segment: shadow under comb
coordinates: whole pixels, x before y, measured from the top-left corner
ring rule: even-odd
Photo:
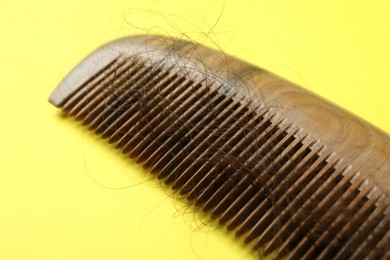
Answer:
[[[193,204],[200,207],[239,236],[244,235],[246,243],[251,243],[264,256],[274,253],[275,258],[300,259],[384,259],[390,257],[390,198],[390,137],[374,127],[311,93],[266,71],[218,51],[190,42],[166,37],[149,35],[128,37],[108,44],[97,50],[78,65],[60,84],[50,98],[50,102],[77,119],[116,146],[184,196]]]

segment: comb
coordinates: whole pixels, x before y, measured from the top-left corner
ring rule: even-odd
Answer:
[[[263,256],[272,255],[277,259],[390,259],[390,198],[390,137],[377,128],[321,98],[271,73],[221,52],[190,41],[154,35],[139,35],[116,40],[99,48],[79,64],[59,85],[51,95],[50,102],[78,120],[134,159],[194,205],[240,236]]]

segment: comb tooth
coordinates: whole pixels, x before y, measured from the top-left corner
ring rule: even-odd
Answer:
[[[270,185],[266,184],[265,187],[272,187],[261,203],[257,207],[253,212],[253,219],[257,220],[249,232],[245,240],[248,243],[257,237],[257,241],[254,246],[257,248],[263,245],[272,239],[273,232],[264,232],[268,227],[272,226],[273,221],[278,221],[278,217],[282,208],[280,207],[282,204],[280,199],[286,194],[293,197],[294,186],[293,186],[300,177],[305,176],[310,169],[316,169],[316,167],[310,168],[317,162],[324,147],[313,149],[313,147],[308,147],[307,150],[298,155],[298,152],[285,167],[281,172],[281,176],[275,175],[274,180]],[[286,175],[286,171],[292,173]]]
[[[350,259],[363,259],[370,254],[372,250],[377,244],[381,245],[380,241],[383,240],[382,244],[385,243],[384,248],[389,247],[390,227],[390,220],[389,216],[390,210],[390,205],[385,208],[379,211],[379,210],[370,218],[371,219],[364,224],[366,224],[365,231],[366,231],[365,236],[367,236],[363,243],[362,243],[356,248],[354,253]]]
[[[192,127],[188,129],[188,126],[182,125],[175,134],[170,136],[165,143],[156,148],[154,152],[148,157],[144,163],[144,168],[152,167],[151,172],[153,173],[160,172],[171,164],[176,165],[176,160],[180,160],[181,156],[179,156],[183,151],[187,151],[187,147],[193,143],[195,138],[199,135],[203,128],[211,122],[213,118],[213,113],[208,113],[207,109],[198,109],[194,114],[189,123]],[[216,109],[223,105],[222,100],[224,99],[219,95],[214,94],[210,102],[212,104],[214,104]],[[182,137],[178,139],[180,135]],[[175,160],[175,163],[172,161]]]
[[[310,152],[309,143],[306,143],[297,139],[291,144],[290,149],[286,148],[280,156],[280,160],[275,162],[275,164],[270,164],[269,168],[271,169],[267,175],[259,174],[259,178],[255,181],[254,185],[248,187],[243,194],[248,194],[249,192],[250,197],[247,195],[243,198],[246,198],[245,205],[239,212],[235,218],[234,217],[229,225],[230,230],[236,225],[237,219],[241,219],[242,221],[236,234],[237,237],[252,229],[261,213],[258,210],[261,203],[265,200],[268,193],[272,190],[278,179],[283,179],[286,174],[286,169],[293,170],[295,166],[303,160]],[[254,238],[250,234],[245,238],[245,242],[248,243]],[[260,187],[259,183],[264,183]],[[257,200],[260,203],[256,203]]]
[[[87,80],[77,91],[73,93],[66,99],[61,102],[62,110],[65,112],[67,112],[79,102],[85,95],[91,91],[96,87],[102,84],[103,81],[107,79],[107,77],[114,73],[118,67],[121,67],[126,61],[119,57],[114,59],[104,67],[98,72]]]
[[[142,102],[149,107],[153,107],[157,104],[159,99],[166,97],[167,93],[171,93],[169,92],[184,80],[177,75],[172,69],[172,73],[165,78],[160,82],[155,80],[151,81],[156,84],[151,86],[144,93],[143,89],[147,87],[140,88],[133,95],[129,95],[127,91],[117,100],[113,102],[109,108],[91,123],[91,126],[97,127],[95,133],[99,134],[103,133],[102,137],[105,138],[109,137],[119,126],[123,124],[126,118],[124,115],[127,114],[133,114],[137,112],[135,104],[141,95]]]
[[[234,174],[234,168],[229,167],[229,163],[218,175],[217,177],[205,186],[202,192],[198,197],[195,203],[197,205],[204,204],[202,209],[206,212],[208,211],[218,203],[222,193],[226,191],[225,186],[226,184],[230,190],[240,177],[241,172],[239,170],[236,178],[228,178]],[[277,126],[271,130],[271,132],[275,131],[272,137],[268,138],[267,142],[265,142],[269,144],[264,146],[264,155],[268,154],[272,150],[267,148],[269,147],[274,146],[280,142],[285,136],[285,132],[282,131],[279,133],[280,128]],[[242,161],[247,161],[245,157],[239,156],[238,158],[244,160]],[[260,150],[258,150],[253,154],[261,154]],[[219,193],[217,193],[218,189],[222,191]],[[244,163],[244,170],[246,165]],[[236,175],[233,176],[236,177]]]
[[[353,185],[349,188],[350,192],[343,194],[329,211],[316,221],[317,223],[306,236],[312,237],[315,242],[312,242],[306,246],[307,248],[305,253],[302,257],[302,259],[311,259],[317,255],[322,258],[322,253],[324,249],[330,241],[325,241],[331,239],[328,232],[332,232],[335,230],[337,232],[343,228],[347,221],[349,221],[351,217],[348,211],[343,211],[343,213],[339,214],[342,209],[351,209],[351,213],[355,213],[356,208],[353,208],[354,204],[360,197],[361,193],[358,188],[360,186],[366,182],[366,180],[359,181],[354,181]],[[323,222],[326,223],[326,228],[322,230],[318,229],[318,225]],[[342,246],[342,240],[337,242]]]
[[[198,181],[193,181],[196,179],[201,179],[205,172],[207,172],[210,167],[212,167],[211,159],[205,162],[199,169],[196,169],[192,172],[187,169],[184,169],[184,171],[182,175],[183,176],[190,174],[191,175],[187,183],[192,183],[195,185],[200,182]],[[237,139],[237,135],[235,138],[231,138],[228,142],[225,143],[225,147],[229,147],[226,149],[231,149],[234,143],[235,143],[241,140]],[[190,201],[192,198],[193,192],[195,191],[192,189],[197,187],[192,185],[191,186],[191,190],[188,190],[188,192],[192,192],[187,197]],[[194,142],[195,138],[191,142],[191,143],[195,143],[193,147],[188,148],[189,151],[193,151],[196,146],[196,142]],[[215,152],[212,156],[212,158],[214,158],[218,156]],[[184,153],[183,157],[185,157],[189,155],[188,153]],[[182,152],[176,155],[180,156]],[[259,118],[262,118],[263,114],[262,116],[259,116]],[[257,119],[253,121],[254,122],[258,121],[257,120]],[[239,134],[238,137],[240,136]],[[185,192],[184,190],[183,193]]]
[[[119,140],[125,135],[127,131],[133,127],[137,127],[147,118],[154,118],[160,111],[163,105],[178,97],[182,93],[178,90],[183,90],[190,86],[191,81],[185,80],[178,78],[177,80],[172,82],[168,85],[166,90],[162,91],[159,95],[155,96],[151,101],[147,103],[148,106],[141,104],[137,101],[136,97],[132,97],[125,102],[119,109],[127,110],[122,113],[116,118],[114,113],[106,119],[108,124],[104,122],[98,127],[97,131],[103,131],[102,138],[110,138],[108,142],[113,143]],[[112,122],[109,125],[108,122]]]
[[[220,94],[218,92],[215,88],[211,94],[209,104],[205,103],[206,100],[199,100],[198,105],[194,111],[195,115],[194,128],[197,131],[191,131],[191,135],[186,135],[187,138],[183,140],[183,143],[177,144],[179,148],[187,142],[191,136],[195,136],[200,129],[201,129],[213,119],[214,112],[210,113],[210,111],[214,111],[208,106],[219,109],[223,109],[228,106],[231,101]],[[180,156],[176,156],[172,159],[168,154],[164,154],[155,164],[151,170],[152,174],[158,172],[158,178],[161,179],[166,177],[170,172],[171,167],[176,165],[176,161],[178,164],[181,160],[177,161],[176,159],[180,158]],[[172,160],[176,160],[174,165]],[[197,120],[200,123],[196,123]]]
[[[205,139],[208,134],[207,130],[215,126],[216,122],[215,115],[220,113],[227,109],[233,103],[231,99],[227,98],[221,97],[221,101],[220,105],[212,109],[212,115],[207,125],[201,125],[200,131],[191,143],[192,145],[191,150],[183,150],[179,152],[177,156],[167,163],[160,171],[158,175],[158,179],[167,178],[164,183],[169,183],[184,169],[189,166],[190,161],[186,160],[189,156],[194,154],[194,151],[199,150],[199,143]],[[191,158],[197,158],[198,154],[196,156]],[[206,131],[202,131],[205,127]]]
[[[103,133],[103,138],[106,138],[112,134],[116,128],[121,125],[115,119],[122,118],[126,114],[135,114],[139,107],[135,105],[141,100],[146,106],[153,103],[156,98],[160,93],[158,92],[165,92],[165,87],[169,86],[169,83],[176,82],[177,76],[174,74],[162,71],[159,68],[156,75],[150,74],[151,68],[147,68],[144,64],[144,68],[139,70],[136,74],[140,75],[135,79],[131,77],[126,81],[127,89],[121,93],[116,94],[116,99],[111,104],[107,105],[103,112],[99,116],[94,119],[90,125],[91,129],[97,128],[95,132],[99,134]],[[115,121],[116,121],[114,126],[110,125]]]
[[[291,184],[292,178],[289,177],[287,185],[291,185],[288,191],[283,188],[280,188],[268,196],[273,199],[272,206],[259,221],[257,225],[258,227],[263,229],[262,234],[257,239],[255,245],[258,247],[275,237],[275,241],[271,241],[266,248],[275,247],[275,251],[282,241],[276,234],[283,226],[292,214],[290,210],[292,205],[295,203],[300,203],[296,201],[302,196],[301,191],[319,174],[322,169],[326,168],[327,163],[326,158],[322,160],[318,160],[314,162],[316,156],[315,152],[312,157],[306,160],[305,164],[296,171],[298,179],[295,180],[295,183]],[[266,201],[269,207],[270,200]],[[325,148],[321,148],[320,153]],[[313,163],[309,168],[312,161]]]
[[[147,103],[148,104],[144,106],[147,107],[151,109],[152,111],[154,107],[158,107],[158,104],[162,102],[160,100],[169,99],[168,95],[170,88],[174,88],[183,83],[184,83],[184,80],[180,80],[178,77],[179,81],[171,81],[170,84],[166,84],[169,86],[168,91],[166,91],[158,93],[152,93],[150,94],[151,98],[151,102]],[[135,156],[137,155],[137,163],[141,163],[149,157],[151,153],[145,146],[144,150],[137,148],[138,146],[137,146],[130,152]],[[151,143],[155,145],[151,149],[149,144],[148,148],[153,150],[154,152],[159,146],[159,142],[155,140],[155,141]],[[157,109],[153,110],[157,115],[160,111]],[[149,116],[150,116],[154,113],[150,113]],[[154,98],[152,98],[152,95],[154,95]],[[144,101],[147,98],[143,98]],[[143,145],[145,145],[145,142],[143,142]],[[139,146],[141,143],[138,143]],[[139,151],[136,150],[138,149]]]
[[[163,116],[164,119],[160,121],[160,119],[156,118],[147,123],[142,129],[140,129],[136,135],[132,136],[124,146],[123,151],[124,153],[129,152],[131,157],[137,157],[143,148],[149,145],[162,131],[173,132],[176,130],[178,125],[185,124],[193,114],[191,111],[196,111],[201,108],[209,102],[207,102],[212,96],[210,93],[209,89],[205,88],[204,90],[197,93],[184,102],[178,105],[177,110],[173,112],[166,111],[162,111],[162,113],[169,113],[169,115]]]
[[[74,116],[78,120],[82,119],[89,110],[84,110],[86,106],[90,107],[91,103],[98,97],[112,88],[112,84],[118,76],[116,75],[120,75],[133,65],[131,62],[122,62],[124,63],[119,63],[113,72],[106,76],[104,78],[100,83],[93,87],[93,89],[87,92],[69,111],[69,115]]]
[[[390,259],[390,232],[387,232],[373,250],[371,250],[368,253],[366,258],[369,259]],[[387,226],[383,226],[383,230],[390,230],[390,226],[388,223]],[[390,221],[386,222],[389,223],[389,222]],[[384,232],[386,231],[381,231]]]
[[[255,174],[250,170],[247,171],[245,164],[244,167],[235,171],[229,176],[224,180],[225,181],[217,186],[219,186],[214,193],[209,198],[204,205],[204,210],[210,210],[214,208],[212,216],[216,217],[223,212],[223,209],[226,209],[227,201],[234,199],[231,197],[232,191],[235,187],[242,186],[249,186],[256,182],[256,178]],[[269,139],[270,141],[268,145],[261,151],[259,149],[258,153],[262,158],[266,158],[270,156],[273,156],[270,148],[273,147],[277,153],[285,147],[292,141],[292,138],[286,137],[288,134],[286,129],[279,129],[280,133],[276,132],[273,137]],[[257,158],[259,157],[254,156],[253,165],[257,164]],[[245,160],[250,163],[250,160]],[[286,127],[290,128],[291,126]]]
[[[332,174],[335,170],[333,165],[327,169],[323,169],[322,173],[318,176],[310,183],[296,196],[294,196],[295,194],[286,193],[284,197],[284,201],[280,200],[275,206],[276,208],[272,210],[276,211],[281,208],[284,209],[279,214],[267,228],[261,236],[257,240],[255,244],[258,247],[262,239],[267,241],[270,235],[274,238],[267,244],[266,251],[272,250],[272,248],[277,249],[289,235],[289,230],[293,231],[295,228],[292,224],[286,229],[286,225],[292,223],[288,221],[293,217],[295,212],[297,212],[301,205],[304,205],[305,201],[309,199],[316,189],[324,183]],[[321,163],[315,168],[314,172],[318,171],[318,169],[321,165]],[[287,206],[284,208],[279,206],[282,202]],[[300,183],[297,183],[296,188],[300,189]],[[293,224],[299,225],[299,222],[293,222]],[[303,217],[306,215],[302,213],[299,215]],[[285,234],[284,231],[288,231]],[[306,178],[307,179],[311,177]]]
[[[374,215],[375,211],[379,211],[376,206],[375,203],[378,198],[372,197],[371,199],[370,192],[367,196],[367,201],[360,211],[362,211],[361,215],[356,214],[350,224],[350,228],[343,231],[338,234],[338,237],[344,237],[344,240],[347,236],[349,238],[344,245],[344,247],[333,257],[338,260],[345,259],[349,259],[356,249],[360,243],[366,239],[371,230],[373,230],[372,225],[372,219],[375,219]],[[379,257],[377,258],[371,258],[374,259],[382,259]],[[371,222],[371,226],[366,224]],[[374,188],[371,190],[375,190],[375,186]]]
[[[281,222],[278,223],[278,232],[274,235],[276,240],[284,242],[280,247],[280,255],[284,254],[283,248],[288,241],[288,239],[300,225],[305,218],[305,216],[313,210],[321,200],[324,197],[342,180],[341,174],[338,174],[338,167],[342,160],[338,160],[334,163],[330,164],[329,168],[323,170],[297,197],[292,201],[284,212],[282,212],[278,219]],[[268,247],[272,247],[275,242],[271,241]]]
[[[357,187],[357,183],[350,183],[356,176],[356,174],[351,176],[345,175],[351,171],[350,170],[351,167],[347,166],[343,170],[338,176],[341,180],[336,179],[332,180],[338,184],[330,183],[324,190],[320,189],[320,194],[319,198],[313,198],[320,201],[313,202],[309,201],[308,205],[302,207],[302,212],[295,215],[294,222],[301,221],[294,232],[289,231],[288,237],[279,250],[278,257],[281,257],[289,251],[294,250],[294,252],[290,255],[291,259],[296,259],[302,257],[306,250],[308,239],[309,238],[305,235],[314,232],[319,219],[328,213],[333,214],[335,213],[334,209],[337,210],[339,205],[343,205],[344,200],[340,200],[341,197],[345,198],[347,191],[350,190],[351,185]]]
[[[205,128],[201,131],[205,132],[205,137],[203,143],[206,146],[202,154],[199,155],[197,160],[196,160],[188,167],[182,171],[180,177],[178,177],[172,187],[174,189],[180,189],[180,194],[182,195],[189,191],[191,186],[188,182],[194,175],[192,173],[197,171],[200,167],[207,163],[214,157],[223,157],[227,153],[223,150],[227,148],[225,144],[232,142],[237,139],[235,135],[238,131],[237,129],[241,124],[249,121],[248,115],[252,114],[253,112],[247,108],[247,104],[242,104],[232,113],[227,115],[227,117],[222,123],[217,125],[212,131],[209,131],[208,128]],[[199,143],[199,147],[203,144]],[[225,110],[226,113],[229,110]],[[192,156],[189,153],[188,156]]]
[[[369,211],[367,212],[369,202],[374,200],[370,199],[370,193],[373,189],[369,190],[368,188],[364,193],[363,191],[365,187],[360,187],[359,190],[361,191],[358,195],[346,210],[346,215],[351,217],[349,218],[344,218],[340,216],[332,225],[330,228],[325,231],[322,237],[318,239],[319,243],[316,244],[316,250],[322,250],[320,257],[324,259],[334,259],[337,253],[344,249],[347,250],[346,245],[349,239],[346,239],[353,236],[357,230],[359,226],[367,220]],[[368,181],[363,179],[362,186],[367,186]],[[312,251],[314,251],[312,246]]]
[[[390,259],[390,251],[389,247],[390,241],[390,236],[388,233],[386,239],[383,239],[382,243],[378,246],[372,250],[372,251],[367,257],[367,259]]]
[[[84,120],[85,123],[89,123],[91,129],[95,129],[96,127],[101,126],[101,123],[109,116],[113,113],[119,114],[125,110],[118,110],[119,106],[120,107],[127,101],[132,97],[147,103],[150,98],[150,92],[153,92],[156,88],[158,82],[163,82],[163,79],[170,78],[166,76],[170,73],[160,69],[152,70],[156,73],[148,72],[142,72],[142,69],[139,69],[136,73],[131,73],[129,77],[126,77],[119,87],[114,91],[91,112],[89,114]]]
[[[220,157],[228,156],[229,158],[233,158],[230,152],[239,142],[248,138],[249,132],[244,130],[246,129],[239,126],[245,125],[249,126],[254,127],[261,122],[264,118],[265,111],[261,113],[255,114],[256,109],[249,109],[233,123],[227,130],[226,135],[221,135],[217,141],[222,144],[217,152],[212,152],[210,157],[200,168],[193,171],[185,170],[182,175],[183,181],[180,190],[180,194],[182,195],[186,194],[191,191],[204,175],[205,174],[200,174],[208,171],[203,169],[211,168],[211,161],[219,161]],[[192,199],[189,195],[188,199],[191,200]]]
[[[169,184],[174,181],[177,182],[171,187],[175,189],[179,188],[183,179],[179,180],[177,179],[183,176],[187,170],[192,172],[192,169],[197,169],[202,163],[208,159],[209,155],[213,153],[210,149],[213,149],[213,145],[220,147],[221,144],[216,142],[221,135],[223,135],[226,128],[224,123],[229,122],[229,118],[232,119],[231,115],[234,115],[243,109],[244,106],[240,105],[241,99],[227,99],[227,106],[223,107],[221,111],[216,112],[213,120],[206,126],[202,129],[202,133],[196,137],[201,140],[194,140],[197,145],[195,149],[182,159],[181,163],[174,168],[166,178],[165,183]],[[196,158],[195,160],[192,158]]]
[[[180,171],[180,175],[173,177],[175,182],[172,186],[173,189],[178,189],[182,187],[184,183],[188,180],[188,172],[195,171],[202,165],[209,160],[210,156],[214,154],[217,154],[223,144],[222,140],[226,140],[230,139],[228,123],[229,125],[241,118],[243,114],[247,111],[247,106],[238,103],[242,100],[238,100],[234,102],[222,112],[220,114],[212,123],[208,125],[211,127],[206,127],[202,130],[205,134],[205,138],[198,143],[197,151],[192,151],[198,154],[197,159],[193,160],[186,158],[183,160],[189,160],[189,166]],[[169,175],[167,179],[169,182]],[[191,157],[190,153],[188,156]]]
[[[217,104],[215,107],[211,106],[208,108],[201,108],[198,113],[194,113],[190,110],[186,111],[189,116],[187,121],[184,123],[177,121],[172,125],[173,132],[169,132],[168,130],[163,130],[159,136],[155,137],[148,147],[144,149],[144,153],[150,153],[153,151],[153,147],[164,146],[165,143],[170,137],[175,140],[181,140],[187,131],[187,127],[184,125],[197,125],[197,124],[201,125],[200,127],[204,129],[211,126],[213,123],[211,120],[206,127],[200,124],[202,117],[205,117],[207,113],[212,114],[214,118],[219,114],[224,111],[230,106],[234,106],[231,100],[228,98]],[[146,157],[141,154],[138,158],[137,162],[142,162],[143,158]],[[170,176],[167,176],[166,183],[170,183]]]
[[[116,148],[123,148],[135,135],[139,139],[141,134],[141,130],[145,131],[150,129],[152,123],[156,125],[157,124],[164,120],[166,121],[170,119],[167,115],[171,114],[175,115],[179,109],[183,109],[183,104],[189,106],[190,102],[197,98],[199,98],[207,92],[206,87],[196,85],[194,90],[190,88],[186,88],[187,84],[179,85],[179,89],[172,95],[170,99],[164,99],[152,109],[148,110],[143,114],[144,110],[140,107],[138,107],[140,112],[136,115],[130,117],[122,126],[117,129],[109,140],[111,142],[117,142]],[[128,152],[131,148],[127,145],[128,149],[123,149],[124,153]]]
[[[291,136],[281,143],[280,149],[268,154],[267,156],[261,157],[262,153],[258,162],[255,161],[251,171],[258,171],[256,178],[251,176],[246,177],[237,185],[237,189],[233,190],[229,197],[234,199],[228,209],[223,212],[220,220],[224,222],[232,218],[228,226],[229,230],[233,229],[242,223],[250,213],[250,210],[255,207],[253,195],[258,191],[257,187],[261,182],[265,183],[272,178],[272,173],[268,170],[270,167],[276,172],[288,159],[288,155],[294,155],[302,146],[302,142],[297,139],[291,143]],[[272,146],[268,146],[267,150],[271,147]],[[274,162],[271,160],[278,159]],[[284,156],[281,156],[283,152]]]
[[[330,163],[328,168],[326,167],[306,186],[304,188],[295,198],[293,192],[292,197],[293,195],[291,202],[290,199],[291,197],[286,192],[285,199],[287,206],[280,214],[273,224],[270,225],[268,232],[273,232],[274,237],[275,241],[271,241],[268,246],[270,248],[276,246],[275,244],[279,244],[288,238],[289,234],[289,231],[294,231],[299,224],[299,220],[292,222],[290,221],[296,212],[299,216],[304,217],[305,213],[299,212],[300,207],[305,204],[321,186],[333,176],[333,174],[336,170],[339,160],[332,165]],[[332,158],[334,154],[331,154],[327,159],[327,160]],[[299,189],[301,183],[297,183],[297,188]],[[268,236],[267,231],[266,230],[264,236]],[[336,181],[333,183],[337,183],[337,179]],[[283,203],[283,200],[280,202]]]
[[[84,118],[83,123],[85,125],[89,125],[91,130],[96,128],[96,123],[97,125],[111,108],[112,110],[112,103],[120,103],[125,95],[134,95],[137,90],[137,84],[133,84],[136,82],[145,81],[145,76],[153,73],[158,75],[159,71],[155,70],[151,71],[151,68],[144,68],[137,64],[131,63],[127,70],[121,74],[118,73],[115,80],[111,83],[109,88],[95,96],[95,98],[86,106],[78,113]]]
[[[213,179],[213,172],[216,168],[220,167],[220,162],[215,165],[211,163],[211,159],[210,161],[206,162],[202,167],[193,173],[191,178],[188,182],[195,183],[187,197],[189,201],[195,198],[202,192],[204,185],[203,183],[211,181],[210,178]],[[247,147],[247,150],[251,148],[255,142],[250,142],[255,139],[249,138],[250,133],[244,133],[241,130],[242,134],[237,135],[236,137],[231,139],[231,141],[227,143],[225,147],[226,151],[230,158],[237,158],[239,152],[242,147]],[[259,134],[263,133],[271,124],[270,120],[263,115],[262,115],[253,121],[256,131],[253,133]],[[242,137],[242,138],[237,140],[237,138]],[[214,155],[215,158],[218,155]]]
[[[249,174],[245,174],[246,170],[250,171],[251,169],[243,168],[237,170],[230,178],[228,183],[222,184],[209,201],[215,200],[219,201],[215,206],[212,212],[212,216],[215,217],[222,215],[220,222],[221,224],[227,222],[227,217],[232,215],[231,211],[226,214],[232,204],[240,195],[247,187],[253,184],[256,178],[252,172],[246,172]],[[273,144],[271,142],[270,146],[275,145],[274,147],[278,154],[280,150],[286,149],[293,139],[292,133],[288,134],[286,133],[290,131],[291,125],[286,130]],[[256,164],[255,160],[252,164]],[[266,157],[267,155],[263,156]],[[222,199],[215,199],[220,198]]]
[[[189,199],[196,198],[195,205],[200,205],[204,201],[199,200],[200,196],[208,185],[215,180],[219,178],[216,178],[221,175],[224,169],[231,163],[224,160],[214,165],[209,165],[212,167],[209,169],[206,167],[202,168],[203,171],[202,174],[203,175],[199,182],[198,182],[188,196]],[[270,121],[266,120],[263,124],[259,125],[259,129],[261,133],[257,140],[253,141],[247,148],[248,151],[257,149],[256,144],[264,142],[267,138],[267,136],[271,136],[276,130],[276,126],[273,126]],[[250,140],[242,140],[242,142],[235,147],[230,154],[231,158],[237,157],[238,159],[240,154],[240,150],[243,144],[250,144],[246,141]],[[269,130],[264,128],[269,127]]]
[[[126,71],[118,71],[114,81],[109,83],[109,85],[99,93],[92,98],[76,115],[76,119],[82,119],[88,117],[87,121],[84,122],[84,125],[87,125],[94,115],[95,116],[99,111],[94,110],[99,107],[99,103],[103,105],[103,109],[106,105],[105,102],[107,97],[111,95],[117,90],[118,86],[117,84],[122,84],[126,81],[129,76],[130,78],[130,83],[132,79],[137,82],[141,79],[145,80],[145,78],[151,79],[156,76],[159,72],[158,70],[154,70],[150,67],[144,68],[138,71],[137,68],[134,68],[133,64],[130,64]],[[130,90],[133,90],[134,85],[130,85]],[[92,115],[88,118],[89,113]]]

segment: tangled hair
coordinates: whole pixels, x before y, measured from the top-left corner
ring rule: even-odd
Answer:
[[[390,168],[390,140],[387,135],[303,89],[266,71],[221,52],[189,40],[152,35],[140,35],[117,40],[100,48],[82,62],[60,85],[50,98],[51,102],[78,119],[134,159],[176,191],[176,198],[188,200],[190,204],[207,212],[230,230],[236,230],[236,236],[245,235],[245,243],[252,243],[261,257],[273,254],[278,258],[303,259],[360,259],[365,257],[377,259],[389,257],[389,190],[387,174]]]

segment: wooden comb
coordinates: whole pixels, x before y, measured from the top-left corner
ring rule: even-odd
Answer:
[[[302,259],[390,259],[390,252],[390,177],[390,139],[387,134],[319,97],[266,71],[216,50],[191,42],[168,37],[148,35],[129,37],[111,42],[95,51],[77,66],[60,84],[50,97],[50,102],[89,127],[148,169],[195,205],[210,213],[211,218],[217,218],[238,236],[245,235],[245,243],[252,243],[262,256],[273,254],[275,258]]]

